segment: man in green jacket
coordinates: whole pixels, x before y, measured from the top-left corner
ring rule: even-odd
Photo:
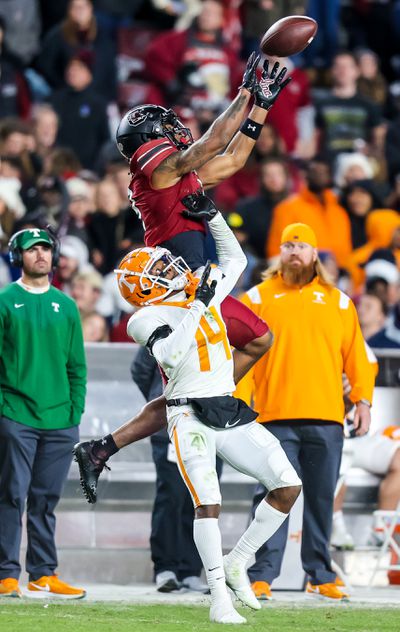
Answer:
[[[73,446],[78,439],[78,427],[84,407],[86,388],[86,362],[79,314],[74,301],[49,284],[49,274],[58,261],[58,241],[45,230],[34,228],[17,232],[9,242],[11,264],[23,269],[21,278],[0,291],[0,596],[20,597],[22,593],[18,582],[21,569],[19,562],[21,537],[21,520],[26,501],[27,517],[27,544],[26,567],[29,577],[27,595],[38,597],[80,598],[85,596],[85,591],[71,586],[59,579],[55,573],[57,558],[55,543],[55,510],[70,466]]]

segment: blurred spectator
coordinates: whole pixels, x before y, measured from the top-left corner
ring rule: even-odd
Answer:
[[[258,196],[247,198],[237,204],[236,210],[237,220],[238,222],[240,217],[240,226],[247,238],[247,242],[257,256],[262,259],[265,252],[265,245],[269,232],[274,207],[285,198],[287,197],[289,190],[289,176],[287,166],[285,160],[281,158],[265,158],[261,164],[261,172],[260,176],[261,184],[261,191]]]
[[[270,26],[283,17],[290,15],[300,15],[305,13],[305,8],[308,3],[304,0],[246,0],[241,7],[243,19],[243,41],[244,57],[246,58],[253,50],[258,52],[259,48],[259,43],[262,36]]]
[[[0,177],[7,178],[11,178],[17,180],[21,185],[22,171],[22,166],[21,162],[18,157],[1,154],[0,159]]]
[[[387,348],[396,349],[400,349],[400,301],[395,306],[392,313],[390,314],[384,327],[369,339],[368,342],[371,347],[379,349]]]
[[[350,276],[346,270],[339,267],[337,260],[333,252],[329,250],[320,250],[319,255],[320,259],[325,269],[329,275],[335,287],[336,287],[350,296],[353,294],[353,290]]]
[[[74,150],[67,147],[54,147],[44,159],[44,173],[56,177],[66,178],[75,175],[82,167]]]
[[[151,0],[154,6],[159,10],[163,11],[168,16],[173,16],[176,18],[174,24],[174,30],[180,31],[189,28],[194,18],[198,16],[201,11],[202,0]]]
[[[116,185],[111,179],[107,178],[99,183],[97,191],[97,211],[93,214],[88,228],[92,246],[92,261],[96,268],[103,274],[110,272],[115,266],[116,261],[123,251],[131,247],[139,236],[142,243],[143,229],[137,235],[137,219],[130,206],[122,208],[118,189]]]
[[[60,254],[59,263],[52,280],[53,285],[69,295],[71,295],[72,283],[77,274],[88,269],[89,263],[89,252],[87,246],[78,238],[71,235],[67,235],[61,239],[60,248]]]
[[[126,330],[128,321],[135,308],[122,298],[117,285],[114,272],[111,272],[103,278],[103,291],[97,304],[97,311],[111,323],[110,336],[110,341],[115,342],[131,342],[132,340],[128,336]],[[115,263],[118,266],[119,261]]]
[[[356,306],[361,329],[365,340],[368,341],[375,334],[382,329],[385,323],[388,310],[386,305],[382,298],[374,294],[366,293],[359,298]]]
[[[342,153],[337,157],[335,173],[335,184],[338,188],[342,188],[348,186],[356,180],[368,180],[373,178],[374,174],[373,168],[370,160],[362,153],[354,152],[356,153]]]
[[[99,314],[95,312],[85,316],[82,320],[82,324],[83,336],[85,342],[107,342],[109,338],[107,323],[104,317]]]
[[[362,266],[364,266],[374,251],[381,248],[387,249],[391,246],[395,232],[400,228],[400,216],[396,211],[388,209],[376,209],[368,213],[365,224],[365,229],[367,241],[364,245],[354,250],[350,255],[345,265],[351,276],[356,293],[362,290],[363,284],[365,280],[365,271]]]
[[[79,238],[87,245],[89,244],[89,237],[87,229],[88,215],[94,211],[94,207],[91,203],[90,198],[90,189],[88,184],[81,178],[75,177],[66,181],[66,188],[69,195],[68,212],[64,226],[63,232],[69,235],[73,235]]]
[[[316,117],[317,137],[320,150],[327,151],[333,155],[343,152],[351,152],[365,148],[369,144],[376,149],[380,149],[383,143],[382,122],[378,107],[359,93],[357,87],[357,83],[360,72],[354,56],[347,51],[336,55],[334,59],[332,69],[333,89],[316,103]]]
[[[387,83],[379,68],[379,58],[372,50],[366,49],[361,49],[356,52],[356,57],[358,64],[360,73],[357,84],[359,94],[367,98],[383,109],[387,99]]]
[[[28,65],[39,51],[39,40],[41,28],[41,23],[38,0],[2,0],[0,3],[0,14],[4,21],[6,26],[6,34],[5,43],[7,48],[20,62],[24,66]]]
[[[387,426],[383,432],[378,432],[358,438],[345,439],[343,455],[340,473],[343,483],[335,499],[331,544],[337,549],[354,549],[354,541],[346,526],[342,512],[342,508],[346,490],[346,476],[350,468],[361,468],[374,475],[380,477],[378,501],[378,510],[395,511],[400,499],[400,459],[399,426]],[[374,514],[369,534],[366,542],[367,546],[382,546],[384,539],[384,533],[382,519],[379,515]]]
[[[289,224],[299,222],[309,224],[315,231],[320,248],[324,250],[331,250],[335,255],[340,266],[345,263],[351,252],[351,230],[350,221],[344,208],[340,206],[335,195],[331,189],[332,183],[332,176],[330,164],[325,158],[317,156],[309,162],[306,168],[306,183],[299,192],[287,198],[275,207],[270,230],[266,246],[266,257],[276,257],[280,251],[280,237],[285,226]]]
[[[91,314],[97,311],[97,304],[101,295],[103,284],[102,276],[96,270],[88,270],[90,271],[80,273],[75,276],[72,282],[71,291],[71,297],[75,300],[82,320],[86,316]]]
[[[361,247],[367,242],[366,227],[366,218],[369,212],[382,206],[382,203],[378,195],[374,181],[367,179],[355,180],[344,189],[341,199],[341,203],[348,213],[351,225],[351,232],[352,248],[355,249]]]
[[[385,146],[385,155],[388,167],[388,174],[391,181],[395,178],[396,175],[400,173],[400,113],[389,125],[386,137]]]
[[[48,32],[43,41],[37,64],[39,70],[54,89],[59,89],[65,86],[64,82],[65,72],[70,61],[74,57],[80,52],[86,52],[90,54],[93,60],[93,80],[95,91],[108,101],[115,101],[116,87],[115,47],[110,37],[97,23],[93,11],[93,0],[70,0],[65,19]]]
[[[394,185],[386,200],[387,207],[394,209],[400,212],[400,173],[395,178]]]
[[[231,229],[240,245],[247,259],[247,267],[241,275],[231,293],[234,296],[238,297],[250,288],[252,284],[253,272],[258,263],[259,260],[255,254],[251,244],[249,242],[248,234],[244,225],[243,218],[236,212],[231,212],[226,217],[226,222]]]
[[[315,152],[314,111],[311,99],[309,79],[305,71],[294,66],[292,60],[287,58],[268,58],[271,64],[278,61],[288,69],[288,73],[291,77],[291,81],[287,87],[285,94],[285,98],[280,101],[276,108],[272,108],[268,115],[268,123],[276,129],[285,146],[287,152],[303,158],[310,158]]]
[[[55,3],[54,0],[39,0],[40,2],[42,21],[42,34],[46,34],[49,30],[57,24],[62,21],[65,16],[69,2],[71,0],[58,0]]]
[[[205,107],[213,109],[223,109],[231,96],[232,88],[238,85],[242,69],[235,52],[230,46],[223,42],[222,33],[224,19],[222,2],[218,0],[204,0],[200,14],[189,29],[181,32],[169,31],[156,37],[148,49],[146,55],[147,77],[164,90],[168,102],[173,105],[177,103],[190,106],[196,103],[197,108],[201,102]]]
[[[331,66],[333,58],[337,51],[339,34],[339,23],[341,4],[340,0],[330,0],[326,1],[316,0],[308,0],[306,8],[306,14],[316,20],[318,24],[318,30],[314,40],[311,46],[307,47],[299,57],[304,60],[306,67],[326,68]]]
[[[398,6],[398,2],[391,0],[355,0],[355,1],[343,3],[349,5],[346,8],[351,15],[351,21],[347,26],[350,48],[366,47],[372,49],[378,56],[381,61],[384,75],[391,78],[394,70],[392,64],[393,55],[398,51],[398,38],[396,32],[395,8]]]
[[[13,186],[13,182],[6,181],[9,179],[0,178],[0,250],[3,251],[3,249],[8,243],[9,238],[14,231],[15,221],[23,216],[25,212],[25,208],[20,197],[18,187]]]
[[[118,190],[120,201],[120,207],[122,208],[127,205],[127,191],[129,186],[130,180],[130,174],[126,166],[126,162],[121,160],[119,156],[119,160],[115,162],[108,166],[107,170],[107,174],[109,177],[115,184]]]
[[[102,146],[109,138],[109,133],[107,113],[107,104],[96,91],[92,84],[91,57],[87,54],[81,53],[75,57],[71,58],[66,67],[66,80],[67,86],[55,92],[52,97],[52,104],[59,117],[60,125],[57,140],[58,144],[72,148],[78,157],[83,167],[90,169],[94,166],[99,151]]]
[[[0,15],[0,117],[20,116],[22,118],[27,118],[29,114],[31,97],[30,98],[29,89],[19,64],[13,55],[9,53],[6,47],[4,39],[5,35],[5,20]]]
[[[400,297],[399,289],[400,273],[399,269],[396,263],[395,255],[391,249],[380,248],[375,250],[369,258],[365,266],[366,283],[366,287],[371,293],[375,293],[382,298],[388,308],[392,308],[398,301]],[[380,282],[381,290],[377,289],[376,281]]]
[[[59,124],[58,116],[52,107],[47,104],[36,104],[32,111],[32,117],[33,129],[36,142],[36,152],[43,158],[48,155],[55,144],[57,136]]]
[[[58,228],[62,225],[66,217],[68,205],[68,194],[63,180],[57,177],[49,176],[42,176],[38,179],[37,186],[38,197],[36,201],[36,205],[25,218],[35,221],[42,226],[46,226],[47,223],[50,223]]]
[[[81,169],[77,174],[77,177],[84,181],[87,185],[87,190],[88,198],[90,202],[90,207],[92,210],[95,209],[96,197],[97,191],[97,187],[100,180],[99,176],[93,171],[85,169]]]
[[[14,156],[19,158],[22,171],[21,176],[22,180],[29,181],[34,181],[39,174],[41,169],[41,163],[34,151],[35,143],[31,128],[28,124],[17,118],[9,117],[0,121],[0,150],[2,155]]]
[[[244,198],[253,196],[258,194],[260,190],[260,165],[261,161],[270,157],[284,157],[283,143],[274,127],[266,122],[263,127],[255,146],[244,167],[227,179],[223,181],[216,187],[214,197],[216,205],[220,210],[230,212],[235,209],[240,200]]]

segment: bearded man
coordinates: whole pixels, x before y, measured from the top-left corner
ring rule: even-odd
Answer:
[[[370,424],[370,410],[374,381],[374,369],[369,359],[354,305],[349,297],[333,286],[319,259],[315,233],[309,225],[295,222],[282,231],[279,262],[264,273],[263,281],[248,291],[241,300],[261,318],[268,314],[268,321],[275,335],[275,342],[269,354],[261,358],[239,384],[236,395],[248,401],[252,398],[260,422],[278,438],[288,458],[303,482],[304,506],[301,555],[303,567],[308,576],[307,592],[331,600],[341,600],[347,597],[335,584],[335,574],[332,570],[329,549],[334,494],[342,454],[344,408],[342,388],[342,373],[346,374],[352,387],[350,398],[356,406],[354,424],[359,437],[367,432]],[[256,563],[248,570],[253,589],[258,598],[271,598],[271,582],[279,576],[287,538],[288,523],[287,519],[280,528],[256,554]],[[265,494],[258,486],[254,500],[254,508]]]

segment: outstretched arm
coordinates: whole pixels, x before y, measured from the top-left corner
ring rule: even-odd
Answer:
[[[245,164],[255,144],[259,134],[268,114],[268,110],[272,107],[283,88],[289,83],[290,78],[285,78],[286,68],[279,69],[279,64],[275,63],[271,71],[268,71],[268,61],[265,61],[260,81],[256,85],[253,92],[255,103],[247,119],[221,155],[217,155],[197,171],[204,188],[209,188],[216,185],[241,169]]]
[[[238,94],[227,109],[218,117],[204,135],[186,150],[175,153],[165,159],[153,172],[151,182],[153,188],[160,189],[172,186],[185,174],[198,169],[226,148],[242,122],[249,100],[255,85],[255,73],[260,58],[253,53],[249,58],[243,78],[243,82]]]

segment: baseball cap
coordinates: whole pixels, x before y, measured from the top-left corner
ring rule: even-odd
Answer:
[[[294,223],[285,227],[282,233],[281,240],[281,244],[291,241],[298,242],[303,242],[308,244],[317,249],[317,241],[316,236],[312,228],[306,224],[302,223]]]
[[[17,245],[20,249],[25,250],[30,248],[38,243],[46,243],[52,247],[53,243],[48,233],[44,230],[37,228],[30,228],[32,229],[27,229],[20,233],[17,238]]]

